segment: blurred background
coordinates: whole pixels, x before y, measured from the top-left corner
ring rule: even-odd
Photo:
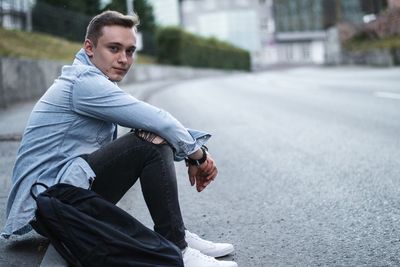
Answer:
[[[218,0],[87,0],[83,1],[53,0],[0,0],[0,25],[3,29],[45,33],[79,43],[83,41],[86,26],[91,17],[104,10],[111,9],[126,13],[136,12],[140,17],[140,54],[147,55],[147,61],[178,65],[253,70],[262,69],[274,64],[360,64],[384,66],[400,65],[400,0]],[[18,52],[12,51],[3,43],[0,47],[0,56],[19,56]],[[192,51],[186,51],[187,55],[183,55],[177,50],[185,48],[189,44]],[[229,64],[222,64],[220,59],[232,60]],[[168,39],[174,38],[174,45],[168,44]]]

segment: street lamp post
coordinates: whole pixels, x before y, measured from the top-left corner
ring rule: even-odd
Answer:
[[[342,13],[341,4],[341,0],[336,0],[335,3],[336,19],[336,23],[340,22],[342,19]]]
[[[127,12],[128,15],[133,15],[134,13],[134,0],[126,0]]]

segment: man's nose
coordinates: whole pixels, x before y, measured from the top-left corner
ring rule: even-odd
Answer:
[[[119,56],[119,60],[117,60],[121,63],[127,63],[128,59],[125,51],[122,51]]]

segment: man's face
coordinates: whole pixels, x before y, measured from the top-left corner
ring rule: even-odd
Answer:
[[[89,39],[85,40],[84,47],[87,54],[90,58],[91,62],[107,76],[112,81],[121,81],[128,71],[133,62],[133,55],[136,48],[136,34],[133,29],[116,25],[108,26],[103,27],[101,37],[98,39],[96,47]]]

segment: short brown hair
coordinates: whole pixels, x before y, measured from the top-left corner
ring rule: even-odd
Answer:
[[[90,39],[96,47],[98,39],[102,36],[102,30],[104,26],[108,26],[117,25],[129,28],[136,28],[139,24],[139,19],[136,14],[132,15],[124,15],[116,11],[107,10],[101,13],[92,18],[87,28],[85,39]]]

